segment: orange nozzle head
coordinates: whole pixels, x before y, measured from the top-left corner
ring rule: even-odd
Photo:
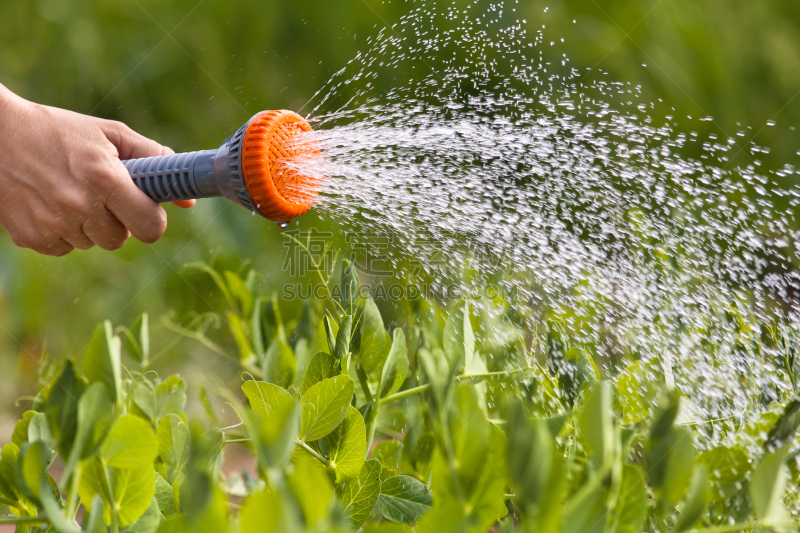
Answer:
[[[258,113],[247,127],[242,144],[242,172],[244,181],[254,207],[264,216],[275,221],[289,221],[307,211],[316,200],[321,179],[306,175],[296,167],[306,159],[319,157],[320,152],[316,142],[306,134],[313,131],[308,122],[295,112],[284,110],[276,110]]]

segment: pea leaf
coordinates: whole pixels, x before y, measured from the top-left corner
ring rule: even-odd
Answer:
[[[597,477],[586,482],[566,503],[563,522],[563,533],[604,533],[607,512],[604,504],[607,494],[602,484],[597,482]]]
[[[338,331],[338,327],[334,321],[327,315],[325,315],[322,321],[324,325],[327,342],[328,349],[330,354],[333,355],[335,354],[336,337],[336,331]],[[336,330],[333,328],[337,328]]]
[[[361,331],[359,356],[361,364],[367,372],[371,373],[381,368],[385,360],[388,353],[389,347],[386,342],[386,333],[381,315],[374,301],[368,297],[365,301],[363,311],[360,322],[360,331]]]
[[[142,516],[134,522],[127,526],[121,529],[121,533],[157,533],[162,517],[159,507],[158,502],[154,496],[151,500],[150,505]]]
[[[648,499],[647,488],[643,471],[637,465],[627,464],[623,466],[616,512],[616,518],[619,531],[631,533],[642,531],[648,512]]]
[[[51,433],[56,440],[59,453],[64,457],[69,457],[76,436],[78,419],[78,401],[86,387],[85,381],[75,372],[73,361],[69,360],[64,363],[58,378],[51,386],[43,407],[44,412],[50,425]]]
[[[420,481],[409,476],[400,475],[389,478],[382,482],[377,504],[381,515],[388,520],[408,524],[418,521],[420,517],[431,509],[433,504],[432,495]]]
[[[264,372],[265,380],[285,388],[290,387],[294,380],[296,369],[296,361],[294,353],[289,345],[279,339],[275,339],[270,344],[264,359]]]
[[[783,498],[786,485],[789,476],[785,461],[788,445],[786,445],[773,452],[766,454],[753,472],[750,485],[750,496],[755,510],[762,522],[762,526],[773,524],[781,524],[789,521],[788,513],[783,504]]]
[[[46,482],[45,473],[50,461],[50,452],[42,442],[29,442],[24,444],[19,450],[15,471],[16,483],[26,497],[36,502],[39,502],[40,488],[42,481]],[[49,490],[49,483],[46,488]]]
[[[254,301],[252,293],[240,276],[231,270],[225,270],[224,277],[230,294],[234,297],[237,305],[240,316],[249,316],[252,312]]]
[[[28,429],[30,421],[37,412],[33,410],[28,410],[23,413],[22,418],[16,422],[11,441],[14,444],[18,447],[28,441]]]
[[[89,383],[98,382],[104,383],[113,402],[117,402],[120,398],[121,386],[121,339],[113,333],[113,328],[111,322],[107,320],[97,327],[83,355],[83,369]]]
[[[257,457],[262,468],[273,468],[282,466],[289,458],[295,446],[294,440],[297,434],[300,421],[300,404],[291,399],[291,402],[282,402],[271,409],[267,415],[263,416],[256,414],[251,415],[257,429],[256,438],[251,438],[251,444],[256,452]]]
[[[299,521],[293,511],[293,506],[278,493],[270,488],[266,488],[261,491],[248,497],[241,511],[241,533],[293,533],[300,530]]]
[[[184,409],[186,402],[186,382],[177,375],[172,375],[154,388],[149,383],[140,381],[135,384],[131,393],[134,404],[146,418],[155,424],[168,414],[180,414]]]
[[[68,480],[72,474],[79,460],[89,457],[101,444],[106,437],[114,421],[113,405],[109,397],[105,383],[95,382],[88,386],[79,400],[78,413],[78,422],[75,440],[63,475],[64,480]]]
[[[546,491],[551,469],[554,449],[554,442],[546,421],[542,420],[530,420],[526,417],[521,403],[517,402],[511,405],[507,416],[507,424],[506,428],[509,449],[508,453],[510,472],[515,490],[517,500],[523,509],[527,509],[539,503]]]
[[[323,352],[318,352],[312,359],[309,365],[301,390],[301,394],[305,394],[308,389],[317,383],[324,380],[335,376],[339,374],[339,366],[338,362],[333,356]]]
[[[608,382],[603,382],[593,386],[587,391],[579,421],[580,428],[591,455],[603,468],[610,471],[618,457],[620,439],[618,433],[618,426],[614,424],[613,416],[614,412],[612,384]]]
[[[353,529],[359,529],[369,517],[378,499],[381,489],[380,473],[382,468],[377,460],[373,459],[365,462],[358,476],[349,479],[336,487],[337,496],[344,507],[344,513]]]
[[[10,443],[2,447],[0,462],[0,494],[14,501],[19,501],[21,497],[21,493],[16,482],[16,465],[19,452],[19,447],[12,443]]]
[[[686,531],[691,528],[701,517],[710,499],[708,479],[708,474],[705,466],[701,464],[694,468],[687,496],[685,500],[684,506],[675,528],[676,532]]]
[[[154,497],[157,502],[159,510],[167,517],[175,514],[176,510],[174,500],[174,493],[172,485],[157,472],[156,471],[155,488],[155,492]]]
[[[327,435],[338,426],[347,414],[354,391],[354,382],[347,376],[337,376],[322,381],[312,386],[302,397],[302,420],[300,432],[300,440],[309,441],[317,440]]]
[[[132,415],[125,415],[117,419],[106,439],[100,448],[99,456],[102,461],[103,465],[123,469],[144,469],[152,466],[158,454],[158,447],[156,437],[148,424],[139,417]]]
[[[453,503],[449,503],[444,505],[435,507],[431,512],[423,516],[419,524],[416,529],[416,533],[439,533],[443,532],[454,533],[466,533],[472,529],[469,529],[470,524],[465,514],[463,506]]]
[[[358,410],[350,404],[347,413],[342,423],[327,436],[319,440],[317,444],[321,453],[330,460],[336,474],[336,482],[340,483],[350,477],[357,476],[361,470],[366,453],[366,430],[364,420]]]
[[[307,525],[313,526],[328,515],[331,502],[334,495],[334,489],[330,482],[323,465],[308,453],[304,452],[293,457],[293,469],[287,478],[288,485],[299,504]]]
[[[188,461],[188,450],[190,439],[189,428],[177,414],[168,414],[162,418],[159,424],[156,435],[159,456],[164,463],[176,471],[181,471]]]
[[[723,486],[743,481],[747,474],[751,471],[753,467],[745,450],[739,447],[725,447],[722,446],[710,449],[700,454],[696,459],[696,463],[705,465],[710,481],[718,485]]]
[[[359,280],[356,272],[350,261],[344,259],[342,262],[342,267],[340,279],[341,291],[341,296],[340,303],[347,313],[352,313],[358,304],[359,290]]]
[[[670,503],[676,504],[682,499],[690,483],[696,452],[691,434],[685,427],[670,428],[658,438],[649,440],[646,446],[644,455],[648,479],[653,487],[660,490]]]
[[[242,385],[242,389],[250,404],[252,410],[256,413],[267,416],[274,409],[284,410],[293,404],[294,400],[290,394],[282,388],[274,384],[261,381],[247,381]]]
[[[240,315],[233,311],[227,311],[225,317],[231,333],[237,345],[239,353],[239,360],[243,363],[252,363],[256,358],[252,348],[251,348],[246,328],[247,324],[245,320]]]
[[[402,442],[395,440],[384,440],[377,444],[373,451],[373,457],[381,462],[382,468],[382,480],[394,476],[399,475],[402,456],[404,446]]]
[[[485,365],[475,354],[475,338],[470,319],[470,307],[468,302],[459,302],[448,318],[444,328],[442,348],[451,368],[466,368],[467,372],[473,372],[478,373],[486,371]]]
[[[398,328],[393,331],[393,341],[389,353],[381,371],[379,386],[379,397],[384,397],[394,393],[401,387],[406,378],[409,368],[405,336],[402,330]]]
[[[98,456],[94,456],[86,462],[79,484],[79,494],[82,501],[89,511],[93,510],[90,503],[96,495],[100,495],[106,503],[119,509],[120,526],[126,526],[135,522],[148,510],[155,492],[155,472],[152,461],[148,464],[139,464],[135,466],[118,468],[111,466],[105,466]],[[107,506],[104,511],[104,521],[108,526],[111,522],[111,516],[110,511]],[[138,417],[131,417],[144,424]]]
[[[333,354],[338,361],[342,360],[350,350],[350,341],[352,330],[352,316],[347,316],[341,325],[336,336],[335,349]]]

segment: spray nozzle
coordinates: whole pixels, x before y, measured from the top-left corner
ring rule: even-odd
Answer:
[[[217,149],[129,160],[123,161],[137,186],[155,201],[162,202],[222,196],[284,226],[287,222],[304,213],[312,206],[316,198],[320,180],[305,173],[299,168],[320,154],[317,144],[312,135],[313,131],[308,122],[296,113],[284,110],[259,112]]]

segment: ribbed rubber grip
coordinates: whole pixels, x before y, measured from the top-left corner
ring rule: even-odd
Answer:
[[[123,162],[138,188],[155,201],[159,203],[201,198],[205,197],[197,183],[194,170],[197,157],[201,154],[205,155],[208,151],[198,151],[162,156],[128,160]]]

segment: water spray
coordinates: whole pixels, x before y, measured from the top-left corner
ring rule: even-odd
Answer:
[[[319,152],[316,142],[305,135],[313,131],[308,122],[296,113],[284,110],[258,112],[217,149],[205,150],[128,160],[123,162],[138,188],[158,203],[222,196],[285,227],[294,218],[306,212],[315,202],[320,180],[298,171],[295,163],[317,156]]]

